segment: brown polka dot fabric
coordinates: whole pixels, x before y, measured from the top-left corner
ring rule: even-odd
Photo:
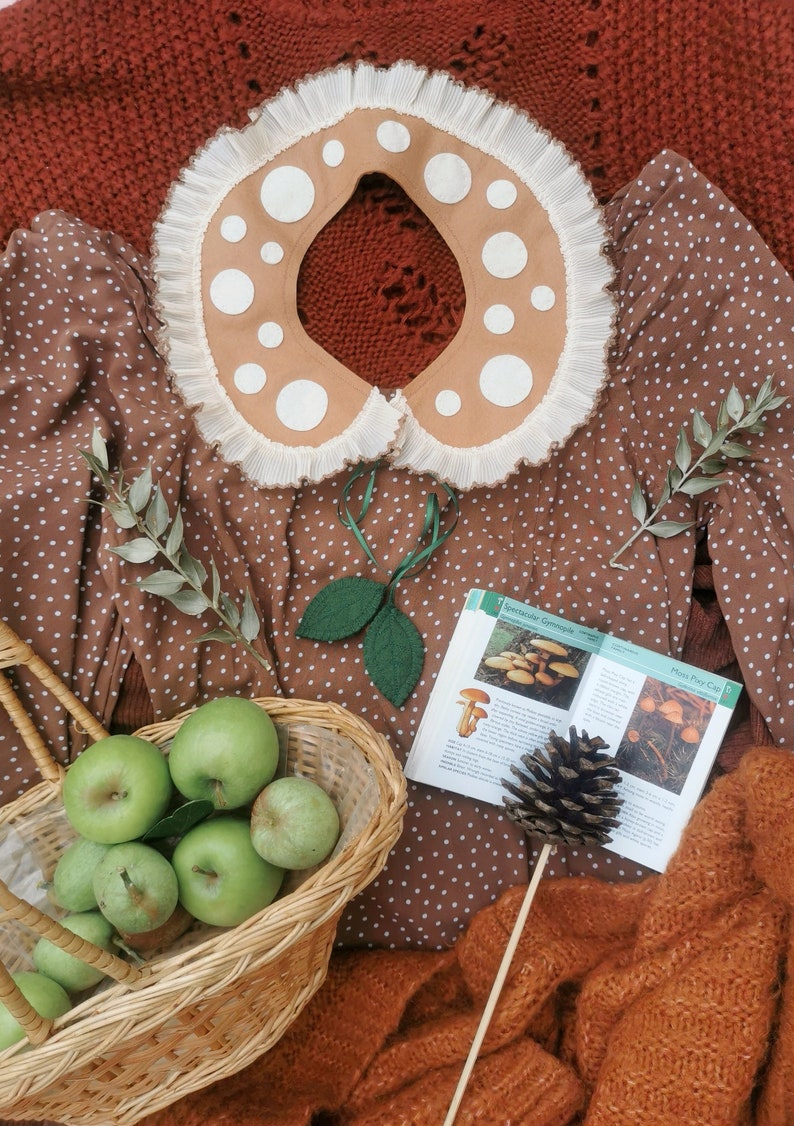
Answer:
[[[706,539],[714,560],[714,586],[750,698],[774,740],[784,742],[794,683],[789,579],[792,547],[791,403],[755,442],[757,457],[733,466],[719,490],[671,507],[670,516],[696,519],[699,530],[667,540],[639,539],[627,559],[629,571],[613,570],[606,561],[634,527],[628,501],[635,479],[653,496],[661,487],[679,429],[696,406],[711,418],[732,382],[749,395],[771,374],[785,390],[792,378],[792,281],[744,217],[686,159],[665,151],[611,201],[605,213],[614,238],[619,313],[608,384],[593,418],[541,469],[522,469],[498,487],[464,493],[456,535],[416,579],[402,583],[396,599],[424,636],[427,654],[418,688],[402,709],[392,709],[374,688],[363,669],[359,639],[323,645],[297,639],[295,629],[308,602],[328,580],[346,574],[376,574],[336,515],[346,475],[296,490],[257,490],[201,443],[170,386],[157,350],[146,263],[129,245],[58,211],[46,212],[12,238],[0,265],[4,386],[2,603],[9,619],[107,723],[133,652],[157,718],[219,692],[230,690],[336,701],[363,715],[387,736],[400,760],[406,755],[465,594],[473,585],[497,588],[549,611],[675,655],[683,653],[690,621],[697,541]],[[381,876],[352,905],[338,932],[342,945],[448,946],[478,910],[527,874],[526,842],[498,809],[412,785],[405,831]],[[87,446],[96,423],[130,474],[150,463],[173,512],[178,499],[192,553],[217,559],[227,591],[249,590],[262,611],[271,676],[220,644],[196,647],[193,639],[214,623],[185,617],[132,585],[140,573],[105,550],[119,539],[112,522],[86,501],[92,485],[75,449]],[[391,571],[416,542],[430,481],[387,467],[381,472],[367,525],[367,536],[385,570]],[[556,854],[548,875],[587,872],[622,881],[643,874],[614,856],[594,852]],[[2,743],[2,797],[11,799],[31,778],[12,735]],[[65,754],[61,715],[32,697],[60,754]]]

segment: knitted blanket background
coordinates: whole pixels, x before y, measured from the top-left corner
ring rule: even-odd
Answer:
[[[630,0],[510,0],[497,6],[450,0],[430,4],[423,0],[276,0],[191,4],[166,0],[91,4],[64,0],[22,0],[0,14],[0,244],[39,212],[55,207],[129,240],[141,253],[148,253],[152,224],[179,169],[219,126],[242,126],[249,109],[303,75],[343,61],[392,62],[404,56],[483,87],[523,108],[571,149],[604,202],[662,148],[673,148],[721,188],[750,220],[785,267],[794,269],[794,198],[791,192],[794,90],[794,12],[787,0],[675,0],[637,5]],[[459,273],[446,247],[418,210],[388,180],[366,177],[351,201],[309,250],[301,273],[299,299],[307,330],[324,347],[372,383],[394,386],[440,353],[460,323],[463,299]],[[707,593],[693,612],[691,660],[711,668],[716,644],[720,667],[729,667],[731,655],[710,595],[708,570],[700,569],[695,579]],[[117,726],[134,726],[152,717],[133,659],[116,713]],[[352,316],[337,317],[338,293],[343,291]],[[769,737],[754,716],[754,740]],[[702,633],[700,607],[710,612]]]
[[[670,0],[661,4],[626,0],[507,0],[502,3],[286,0],[236,2],[21,0],[0,14],[0,243],[44,209],[58,208],[120,235],[144,254],[169,185],[190,156],[220,125],[244,125],[248,110],[302,75],[342,61],[391,62],[405,56],[516,102],[573,151],[604,203],[664,147],[686,156],[742,210],[786,268],[794,271],[793,114],[794,104],[794,10],[786,0]],[[757,896],[759,877],[738,865],[716,900],[751,913],[769,939],[753,987],[760,998],[740,1076],[713,1025],[686,1018],[673,1048],[658,1041],[674,999],[663,991],[653,997],[658,1021],[646,1049],[657,1048],[673,1083],[661,1084],[662,1067],[645,1069],[639,1094],[629,1068],[617,1068],[626,1085],[606,1090],[586,1120],[584,1107],[605,1072],[573,1052],[555,1017],[575,1001],[582,968],[574,959],[561,970],[562,992],[548,992],[522,1028],[521,1049],[535,1053],[535,1042],[584,1069],[559,1105],[533,1111],[525,1076],[536,1075],[538,1091],[551,1080],[535,1055],[497,1058],[481,1089],[504,1079],[506,1100],[481,1114],[473,1103],[467,1121],[544,1125],[578,1122],[700,1123],[705,1103],[659,1102],[659,1091],[698,1094],[695,1048],[710,1058],[713,1075],[737,1079],[713,1123],[786,1123],[794,1115],[789,1052],[775,1051],[774,1080],[758,1109],[750,1097],[773,1042],[791,1046],[791,1008],[769,1006],[788,941],[776,893]],[[414,207],[383,178],[370,177],[311,249],[301,275],[300,306],[316,340],[371,382],[392,387],[400,372],[420,369],[445,346],[460,320],[462,296],[452,258]],[[404,1017],[401,1003],[416,993],[417,978],[396,997],[397,958],[380,952],[334,964],[333,990],[351,963],[364,975],[381,971],[385,994],[395,999],[394,1023],[408,1027],[472,1003],[452,970],[448,979],[436,977],[438,954],[427,954],[438,992],[423,996]],[[706,557],[695,575],[700,591],[689,626],[689,659],[708,668],[730,669],[734,655],[710,587]],[[262,1121],[261,1092],[247,1076],[231,1091],[185,1109],[185,1122]],[[746,866],[745,809],[734,788],[748,781],[735,775],[701,808],[712,829],[725,826]],[[594,986],[595,1019],[603,1043],[625,1064],[636,1042],[637,1025]],[[407,1103],[379,1120],[367,1105],[370,1087],[353,1107],[338,1109],[348,1090],[332,1092],[340,1122],[438,1122],[433,1101],[426,1116]],[[119,726],[135,726],[151,716],[133,661],[115,713]],[[704,916],[680,916],[678,897],[684,880],[667,902],[674,921],[658,940],[663,948],[671,931],[682,937],[661,960],[673,964]],[[559,881],[548,890],[557,918],[590,918],[575,881]],[[722,951],[705,965],[702,993],[683,978],[680,996],[692,997],[697,1014],[711,1012]],[[700,875],[721,863],[725,852],[701,850],[696,839],[688,861]],[[613,909],[619,895],[636,906],[654,893],[652,881],[621,892],[601,889]],[[753,952],[759,932],[747,915],[732,949]],[[354,332],[341,328],[336,312],[340,287],[356,312]],[[665,976],[645,945],[639,976],[645,984]],[[309,1012],[301,1034],[323,1037],[323,1010]],[[758,716],[751,714],[745,743],[769,739]],[[322,1105],[310,1098],[287,1121],[306,1122]],[[733,766],[746,744],[734,740],[722,765]],[[280,1055],[287,1080],[305,1063]],[[401,1090],[408,1070],[393,1069],[390,1087]],[[616,943],[636,941],[631,922]],[[774,793],[779,780],[760,791]]]

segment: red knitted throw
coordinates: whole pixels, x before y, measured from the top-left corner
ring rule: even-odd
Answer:
[[[222,0],[197,5],[180,0],[120,0],[109,7],[80,0],[23,0],[0,16],[0,242],[44,208],[57,207],[130,239],[139,250],[148,251],[151,227],[174,177],[196,149],[221,125],[242,126],[249,109],[300,77],[341,61],[362,59],[385,64],[405,57],[516,102],[572,150],[604,201],[665,146],[688,158],[742,210],[789,269],[794,268],[794,199],[791,192],[790,123],[794,106],[794,13],[787,0],[670,0],[663,4],[638,4],[631,0],[507,0],[497,5],[461,0],[336,0]],[[303,305],[310,334],[354,370],[375,382],[389,382],[391,372],[421,370],[459,324],[461,295],[457,269],[438,236],[400,192],[373,176],[311,250],[304,267]],[[339,291],[356,314],[352,334],[336,315]],[[373,339],[372,324],[384,326]]]

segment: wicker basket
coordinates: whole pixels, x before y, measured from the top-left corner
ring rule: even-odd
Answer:
[[[90,1126],[129,1124],[193,1091],[242,1069],[275,1043],[324,981],[339,918],[346,903],[377,875],[400,832],[405,804],[405,779],[386,742],[367,723],[335,705],[284,699],[257,700],[279,727],[283,769],[302,773],[319,782],[335,798],[343,831],[332,857],[310,873],[293,873],[278,900],[244,923],[227,931],[196,924],[181,940],[140,967],[90,945],[59,925],[39,886],[72,836],[59,798],[64,771],[52,758],[13,690],[11,678],[0,671],[0,697],[45,780],[0,810],[0,857],[10,885],[0,882],[0,997],[26,1029],[27,1039],[0,1053],[0,1118],[16,1121],[39,1119]],[[31,967],[30,952],[41,934],[107,972],[107,982],[54,1022],[42,1021],[20,996],[9,974]],[[0,621],[0,670],[23,663],[52,692],[93,741],[107,734],[40,658]],[[164,747],[187,714],[139,730],[138,734]],[[36,888],[44,903],[34,903]]]

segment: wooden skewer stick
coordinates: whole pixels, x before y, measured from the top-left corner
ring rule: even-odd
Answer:
[[[453,1126],[463,1096],[467,1086],[505,981],[544,869],[554,846],[548,842],[543,844],[530,882],[524,897],[473,1040],[456,1089],[449,1107],[443,1126]]]

